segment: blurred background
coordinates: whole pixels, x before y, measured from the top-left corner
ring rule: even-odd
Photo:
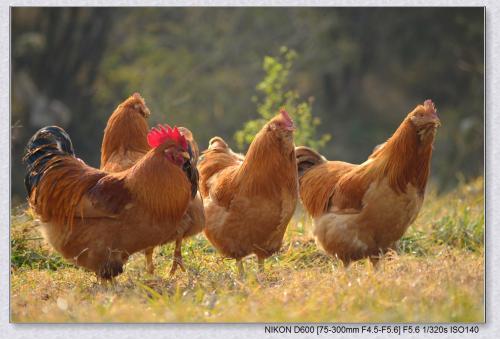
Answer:
[[[441,190],[451,189],[460,181],[479,176],[483,174],[484,24],[483,8],[11,8],[11,67],[12,207],[26,201],[23,183],[24,167],[21,161],[24,146],[32,134],[43,126],[56,124],[66,129],[72,138],[77,155],[91,165],[99,167],[101,139],[107,119],[119,103],[136,91],[141,93],[151,110],[150,125],[160,122],[184,125],[192,130],[202,150],[213,135],[223,136],[235,148],[244,151],[246,147],[243,136],[236,134],[250,120],[258,119],[271,97],[278,106],[282,97],[301,107],[296,113],[311,115],[301,125],[310,132],[300,142],[316,145],[327,158],[358,163],[364,161],[376,145],[385,141],[396,129],[409,111],[429,97],[435,101],[443,125],[437,135],[432,166],[432,181]]]

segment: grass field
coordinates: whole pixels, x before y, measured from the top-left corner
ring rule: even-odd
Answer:
[[[318,250],[312,238],[310,220],[299,213],[289,226],[282,251],[266,261],[266,273],[258,274],[256,260],[253,256],[246,259],[247,278],[239,280],[234,260],[221,259],[202,234],[184,243],[183,252],[187,272],[179,272],[171,280],[167,275],[171,264],[172,244],[155,251],[156,272],[154,276],[146,274],[144,267],[144,257],[140,254],[133,255],[116,285],[107,287],[98,285],[93,274],[68,264],[49,248],[41,237],[36,224],[23,210],[14,211],[11,224],[11,319],[15,322],[484,322],[484,240],[483,177],[470,182],[460,185],[456,190],[439,196],[431,190],[427,194],[422,212],[400,242],[398,251],[390,253],[375,267],[366,259],[346,268]]]

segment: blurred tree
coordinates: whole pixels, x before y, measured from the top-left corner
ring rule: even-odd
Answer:
[[[430,97],[437,103],[442,123],[436,142],[431,175],[441,188],[453,187],[462,173],[466,178],[483,173],[484,31],[484,8],[471,8],[217,8],[12,8],[12,196],[23,197],[21,155],[25,143],[34,131],[43,124],[59,124],[68,129],[79,156],[92,165],[97,165],[104,126],[114,107],[134,91],[141,91],[152,111],[151,123],[164,122],[189,126],[202,148],[212,136],[219,135],[228,140],[249,121],[261,116],[252,99],[256,86],[269,76],[262,68],[262,58],[267,55],[277,55],[281,45],[294,50],[300,55],[288,72],[285,93],[291,89],[305,98],[314,97],[314,117],[321,119],[321,124],[315,125],[314,140],[320,140],[320,135],[331,134],[336,138],[321,149],[327,158],[356,162],[364,161],[373,147],[387,139],[412,107]],[[258,105],[265,105],[267,95],[260,88]],[[273,58],[284,66],[287,61]],[[304,102],[304,115],[310,103]],[[296,143],[309,143],[305,138]]]
[[[85,159],[96,165],[99,158],[98,150],[92,137],[98,124],[97,117],[93,112],[94,85],[98,68],[104,52],[109,30],[112,26],[112,16],[110,10],[105,8],[71,8],[12,8],[12,38],[13,42],[12,55],[13,76],[12,81],[12,120],[14,124],[12,133],[13,163],[13,193],[22,194],[22,174],[24,170],[20,161],[22,151],[27,140],[38,128],[51,124],[58,124],[68,130],[79,153],[86,155]]]
[[[265,77],[256,87],[259,92],[263,95],[260,100],[256,97],[253,98],[257,105],[257,111],[260,117],[254,120],[250,120],[245,123],[242,129],[236,132],[234,137],[240,150],[249,145],[265,123],[275,116],[281,107],[284,107],[294,120],[294,123],[297,129],[294,134],[294,140],[297,145],[306,145],[320,150],[332,138],[328,133],[318,137],[316,132],[316,128],[320,123],[320,119],[312,116],[312,97],[309,101],[299,102],[299,93],[295,90],[287,90],[288,78],[290,72],[297,55],[295,51],[283,46],[280,50],[280,55],[276,57],[265,56],[263,64],[263,68],[265,72]]]

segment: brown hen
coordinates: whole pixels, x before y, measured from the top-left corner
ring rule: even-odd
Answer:
[[[296,152],[300,181],[300,195],[303,205],[313,218],[314,226],[314,234],[319,245],[328,253],[339,258],[347,265],[352,261],[367,257],[377,260],[378,256],[394,246],[417,216],[422,204],[429,172],[434,139],[440,123],[435,107],[430,99],[410,112],[390,139],[376,148],[367,161],[359,165],[338,161],[329,161],[313,150],[306,147],[297,147]]]
[[[209,147],[204,153],[198,167],[200,172],[200,191],[204,199],[206,218],[205,234],[209,240],[224,256],[236,259],[241,274],[243,273],[242,258],[253,253],[257,255],[260,269],[263,269],[264,260],[280,249],[286,228],[295,210],[298,194],[297,170],[293,138],[294,125],[287,113],[283,110],[277,116],[267,123],[255,137],[245,157],[233,152],[222,138],[216,137],[211,140]]]

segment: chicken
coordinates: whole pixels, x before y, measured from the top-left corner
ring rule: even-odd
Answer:
[[[400,239],[411,223],[415,220],[422,205],[429,172],[435,134],[440,123],[435,106],[431,100],[426,100],[423,105],[419,105],[409,113],[397,130],[387,142],[376,147],[368,160],[359,165],[338,161],[329,161],[313,150],[306,147],[297,147],[296,153],[299,175],[301,201],[313,219],[315,240],[329,254],[342,260],[346,266],[351,262],[369,256],[375,263],[379,255],[394,247],[396,241]]]
[[[215,248],[225,256],[236,259],[240,275],[244,273],[242,258],[253,253],[257,255],[260,271],[264,269],[264,260],[280,249],[286,228],[294,212],[298,198],[298,181],[293,136],[294,124],[286,111],[282,111],[264,126],[252,142],[245,157],[233,152],[222,138],[214,137],[209,143],[209,148],[203,154],[198,166],[200,174],[200,191],[204,200],[206,219],[205,235]]]
[[[199,148],[190,130],[184,127],[178,127],[180,133],[186,138],[188,146],[188,152],[190,156],[190,160],[184,164],[184,170],[190,181],[197,184],[192,186],[191,196],[192,198],[188,206],[187,212],[183,217],[174,239],[175,243],[173,260],[173,264],[169,274],[172,276],[179,266],[185,272],[181,251],[182,240],[200,233],[205,228],[205,215],[202,198],[198,190],[198,186],[199,174],[197,168],[197,164],[199,156]],[[153,274],[154,270],[153,259],[152,260],[154,247],[145,250],[147,261],[146,263],[148,272]]]
[[[105,128],[103,140],[101,148],[101,169],[108,172],[117,172],[125,170],[131,167],[151,149],[147,141],[147,135],[149,131],[147,120],[151,113],[144,100],[139,93],[134,93],[116,108],[110,117]]]
[[[105,129],[101,151],[101,169],[110,172],[118,172],[130,168],[150,150],[147,140],[148,128],[147,119],[150,115],[150,111],[140,93],[135,93],[118,106],[109,119]],[[201,232],[204,226],[204,212],[201,197],[197,192],[198,173],[196,167],[199,154],[198,146],[190,130],[179,126],[179,131],[188,141],[188,152],[191,158],[189,162],[185,162],[185,171],[191,181],[196,184],[192,185],[192,195],[194,199],[190,202],[187,213],[183,218],[174,238],[167,241],[176,241],[171,272],[171,276],[179,266],[184,270],[181,253],[182,239],[186,238]],[[146,269],[150,274],[154,273],[153,253],[155,247],[145,248]]]
[[[191,199],[192,185],[186,174],[185,164],[190,161],[187,141],[176,128],[172,129],[163,127],[151,131],[146,137],[151,148],[135,165],[121,172],[109,173],[90,167],[75,156],[70,138],[64,130],[55,126],[41,128],[28,142],[24,159],[27,166],[25,181],[30,206],[42,223],[42,227],[45,238],[63,257],[76,264],[95,272],[99,278],[109,280],[123,272],[123,265],[131,254],[149,247],[161,244],[170,239],[174,238]]]

